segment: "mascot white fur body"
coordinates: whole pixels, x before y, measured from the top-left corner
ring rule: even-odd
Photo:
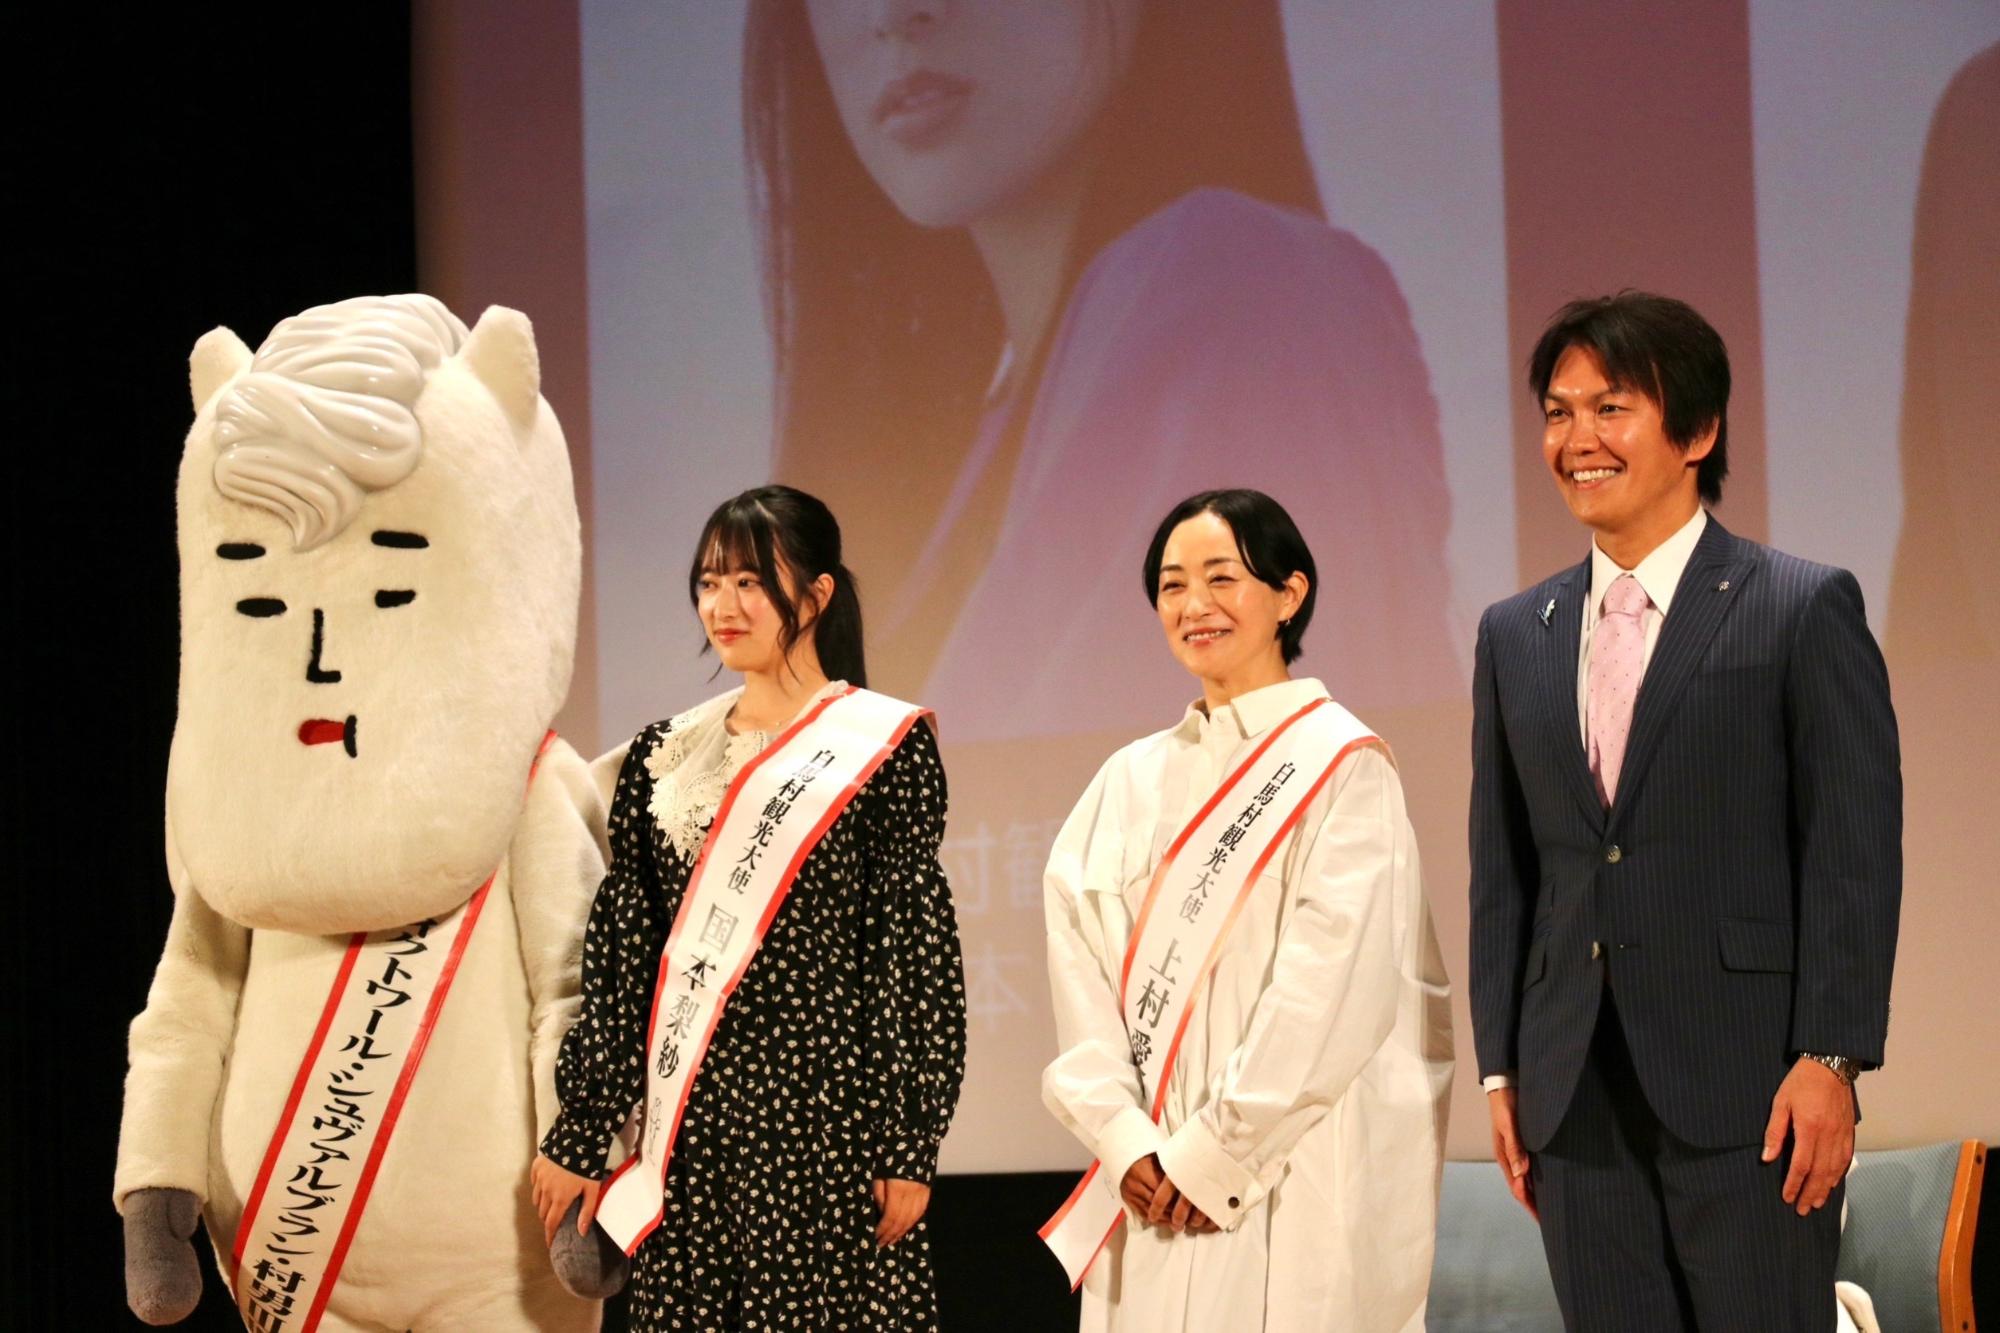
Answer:
[[[570,681],[580,569],[578,526],[566,442],[540,391],[534,336],[523,315],[494,306],[470,333],[433,299],[407,296],[341,302],[281,322],[255,356],[226,329],[204,336],[191,358],[195,416],[178,486],[183,638],[180,703],[167,789],[167,857],[175,914],[145,1010],[134,1023],[114,1196],[127,1224],[129,1293],[136,1311],[153,1322],[185,1317],[200,1280],[167,1232],[188,1229],[198,1201],[227,1279],[245,1284],[229,1258],[249,1197],[352,936],[445,917],[492,879],[319,1323],[325,1329],[587,1329],[600,1311],[558,1286],[527,1191],[528,1166],[554,1111],[553,1057],[575,1010],[581,932],[604,865],[603,799],[583,760],[558,740],[535,758]],[[358,1163],[334,1161],[327,1172],[351,1192]],[[287,1329],[301,1328],[306,1310],[283,1305]]]

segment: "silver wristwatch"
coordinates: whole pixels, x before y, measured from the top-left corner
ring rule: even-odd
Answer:
[[[1858,1075],[1862,1070],[1862,1066],[1855,1061],[1842,1056],[1803,1051],[1799,1051],[1798,1057],[1821,1064],[1833,1072],[1850,1086],[1854,1084]]]

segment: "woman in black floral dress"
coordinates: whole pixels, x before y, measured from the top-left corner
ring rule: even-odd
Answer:
[[[667,1172],[664,1218],[633,1255],[632,1326],[655,1330],[934,1329],[937,1304],[924,1213],[938,1149],[956,1104],[965,1059],[964,988],[955,920],[937,854],[946,815],[945,778],[930,726],[914,725],[812,848],[719,1021],[690,1093]],[[580,1195],[585,1226],[594,1210],[610,1143],[643,1098],[649,1016],[661,953],[716,808],[735,774],[805,708],[863,678],[859,605],[840,557],[838,526],[818,500],[785,487],[763,487],[726,502],[709,518],[689,583],[710,644],[746,684],[638,734],[622,766],[609,823],[613,862],[592,909],[584,944],[581,1016],[562,1044],[555,1078],[562,1107],[534,1170],[535,1197],[550,1229]]]

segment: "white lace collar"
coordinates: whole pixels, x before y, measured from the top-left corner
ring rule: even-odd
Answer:
[[[692,864],[704,843],[709,826],[730,782],[746,763],[767,747],[774,733],[754,730],[733,736],[724,722],[743,691],[740,687],[706,701],[670,719],[665,736],[645,760],[653,782],[649,811],[685,863]],[[845,682],[833,680],[807,700],[800,710],[846,687]]]

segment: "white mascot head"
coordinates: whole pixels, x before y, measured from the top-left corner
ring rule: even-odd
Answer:
[[[462,902],[500,863],[519,813],[532,758],[570,682],[580,571],[579,532],[566,444],[555,416],[539,395],[539,359],[527,318],[492,306],[470,333],[440,302],[419,294],[317,306],[278,324],[254,355],[226,328],[204,335],[190,358],[195,417],[177,481],[183,653],[167,806],[169,844],[195,890],[221,914],[246,926],[319,934],[383,928],[433,916]]]

